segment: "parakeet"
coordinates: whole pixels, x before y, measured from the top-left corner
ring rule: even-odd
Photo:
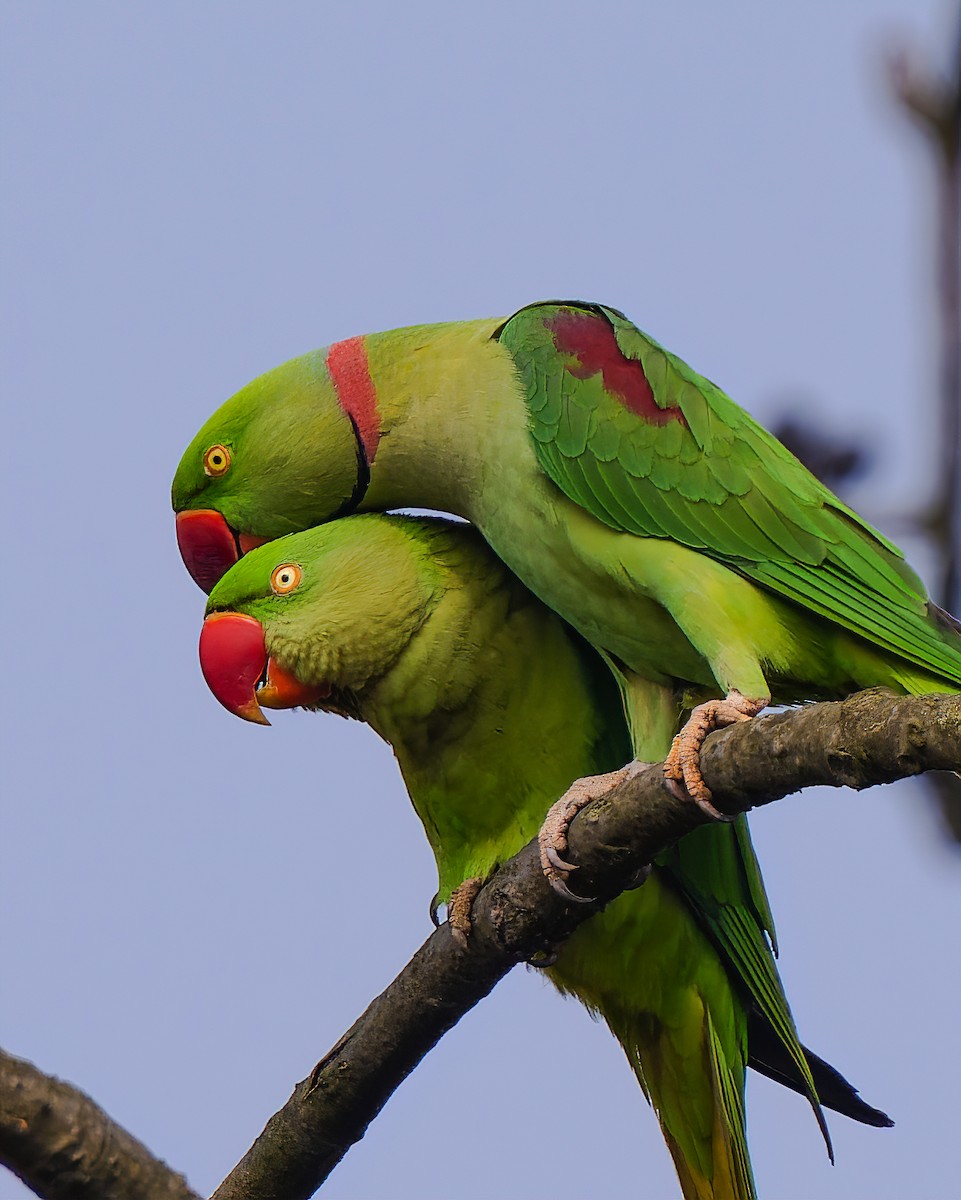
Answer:
[[[608,770],[629,752],[628,734],[613,678],[591,648],[513,578],[470,525],[371,513],[283,538],[244,556],[211,591],[200,643],[202,669],[214,694],[228,709],[250,720],[265,720],[261,707],[320,707],[365,721],[392,746],[436,859],[442,903],[469,877],[485,876],[535,835],[546,807],[572,777]],[[801,1047],[770,950],[775,930],[744,817],[731,824],[711,824],[684,839],[657,862],[650,879],[580,927],[562,947],[548,974],[560,991],[573,994],[609,1024],[657,1113],[687,1200],[755,1196],[744,1127],[744,1070],[750,1065],[808,1097],[827,1137],[818,1100],[870,1125],[888,1125],[888,1117],[865,1104],[835,1070]]]
[[[473,522],[496,553],[539,598],[573,625],[607,661],[621,689],[636,759],[667,762],[666,772],[710,811],[710,795],[696,766],[700,743],[713,726],[753,716],[769,703],[836,697],[876,684],[911,693],[961,690],[961,625],[934,605],[896,547],[850,510],[726,395],[610,307],[580,302],[542,302],[523,308],[511,317],[413,327],[348,339],[284,364],[247,385],[210,418],[187,449],[172,484],[180,547],[191,575],[206,589],[252,544],[357,511],[417,507],[451,512]],[[691,720],[671,747],[681,709],[700,700]]]

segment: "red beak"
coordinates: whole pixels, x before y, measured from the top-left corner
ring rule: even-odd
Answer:
[[[214,510],[190,510],[177,513],[176,526],[178,546],[185,565],[192,578],[208,594],[213,587],[240,556],[236,539],[233,532],[222,515]]]
[[[255,618],[234,612],[211,613],[205,620],[201,632],[199,650],[202,673],[213,695],[230,712],[247,720],[266,725],[270,724],[257,701],[255,689],[267,666],[267,657],[263,628]]]
[[[269,708],[280,709],[314,704],[330,695],[330,685],[306,685],[267,656],[263,628],[254,617],[234,612],[216,612],[205,618],[200,639],[200,658],[203,675],[214,696],[230,712],[252,722],[270,725],[260,706],[260,701]],[[257,686],[266,673],[265,683],[258,693]]]
[[[191,510],[177,513],[176,526],[178,546],[187,569],[194,580],[207,594],[240,556],[272,539],[263,536],[234,532],[220,513],[215,510]]]

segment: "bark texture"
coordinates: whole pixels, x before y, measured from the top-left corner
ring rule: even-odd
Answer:
[[[0,1161],[40,1197],[57,1200],[200,1200],[184,1178],[151,1154],[146,1147],[117,1124],[87,1095],[61,1080],[46,1075],[29,1063],[0,1050]]]

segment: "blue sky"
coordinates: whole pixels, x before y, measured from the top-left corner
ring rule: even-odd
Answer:
[[[870,444],[876,468],[849,499],[899,538],[895,515],[926,497],[934,442],[933,190],[922,144],[901,119],[884,85],[884,49],[904,30],[936,57],[953,34],[954,5],[936,0],[852,0],[785,7],[750,3],[440,4],[8,3],[2,8],[2,222],[5,554],[0,1024],[4,1047],[81,1086],[204,1192],[211,1191],[299,1080],[426,937],[434,867],[387,750],[363,726],[301,713],[281,715],[268,732],[231,719],[205,690],[195,655],[203,602],[176,555],[168,485],[182,449],[210,410],[253,375],[293,355],[351,334],[415,322],[504,313],[548,295],[599,299],[619,307],[766,421],[797,404],[807,418]],[[803,1037],[898,1121],[889,1132],[832,1119],[838,1166],[829,1167],[805,1103],[759,1078],[749,1085],[750,1142],[761,1194],[773,1198],[947,1196],[957,1185],[952,1161],[961,1068],[956,1035],[958,862],[941,844],[921,788],[908,784],[859,795],[822,791],[758,813],[752,824],[779,927],[782,971]],[[677,1186],[655,1122],[612,1038],[535,974],[517,971],[431,1054],[329,1181],[327,1197],[526,1197],[553,1183],[574,1195],[672,1196]],[[2,1200],[27,1194],[2,1176]],[[908,546],[918,568],[930,567],[922,546]],[[564,1156],[572,1126],[582,1151]]]

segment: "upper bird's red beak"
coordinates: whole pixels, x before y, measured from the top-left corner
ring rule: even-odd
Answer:
[[[185,565],[192,578],[208,594],[222,576],[240,557],[238,543],[233,532],[222,515],[214,510],[188,510],[177,513],[176,528],[178,546]]]
[[[278,709],[314,704],[330,695],[330,685],[305,685],[267,655],[263,628],[254,617],[234,612],[216,612],[205,618],[200,639],[200,658],[203,675],[214,696],[230,712],[252,722],[270,725],[260,705]],[[261,678],[265,684],[257,691]]]
[[[178,513],[176,517],[177,542],[184,562],[192,578],[207,594],[240,556],[269,541],[268,537],[244,533],[236,533],[217,510],[189,510]]]

